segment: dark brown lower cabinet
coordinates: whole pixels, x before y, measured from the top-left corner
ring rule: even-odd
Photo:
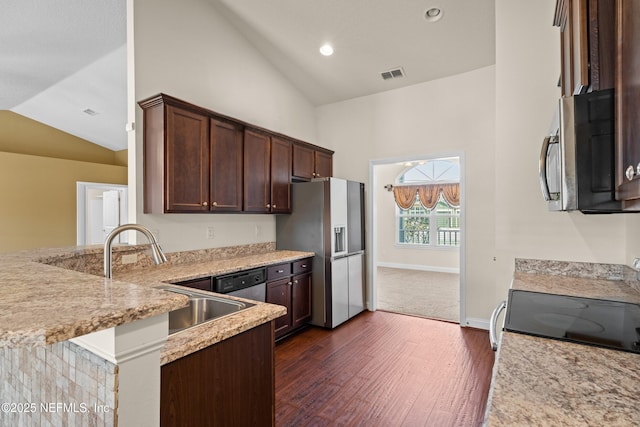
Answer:
[[[273,426],[275,422],[274,326],[272,321],[174,361],[161,367],[161,426]]]
[[[312,257],[297,261],[271,266],[267,269],[266,302],[284,306],[288,309],[286,314],[275,320],[275,338],[279,339],[296,331],[304,326],[311,318],[311,310],[312,306],[311,295],[312,277],[311,273],[312,265]]]

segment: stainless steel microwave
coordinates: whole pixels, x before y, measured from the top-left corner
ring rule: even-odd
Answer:
[[[560,98],[557,122],[543,142],[539,165],[539,175],[542,193],[550,211],[567,211],[578,210],[584,213],[613,213],[622,212],[621,202],[615,200],[615,176],[614,93],[612,89]]]

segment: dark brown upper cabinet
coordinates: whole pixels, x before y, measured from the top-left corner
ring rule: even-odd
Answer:
[[[293,151],[292,174],[294,179],[304,181],[309,181],[314,178],[328,177],[332,176],[332,152],[327,151],[312,146],[293,143]]]
[[[292,150],[295,146],[298,153],[309,154],[309,159],[301,161],[310,171],[303,179],[309,180],[313,177],[331,176],[333,152],[220,114],[164,94],[160,94],[139,102],[143,110],[144,160],[144,213],[246,212],[251,213],[291,213],[290,194],[293,168],[298,163]]]
[[[188,105],[158,96],[142,104],[144,112],[144,213],[173,213],[218,211],[223,212],[239,212],[242,208],[242,129],[234,123],[212,119],[205,113]]]
[[[210,132],[210,138],[211,156],[210,160],[211,168],[211,191],[210,198],[212,211],[227,212],[238,212],[242,211],[243,195],[243,133],[241,128],[235,124],[211,119]]]
[[[640,3],[636,1],[617,0],[617,29],[618,33],[617,54],[618,60],[616,78],[616,139],[617,155],[616,162],[617,200],[623,200],[623,209],[634,210],[640,209],[640,122],[637,118],[637,114],[640,109],[640,93],[639,89],[640,81]]]
[[[255,130],[247,129],[244,134],[245,147],[244,158],[244,211],[255,213],[287,213],[291,212],[290,201],[291,159],[291,142]]]
[[[144,180],[144,213],[173,212],[195,212],[208,210],[207,202],[209,195],[209,118],[204,115],[175,106],[162,103],[157,103],[145,110]]]
[[[562,94],[566,96],[583,93],[592,90],[608,89],[614,87],[615,77],[615,48],[616,44],[615,21],[615,2],[608,0],[557,0],[554,22],[561,30],[561,81]]]

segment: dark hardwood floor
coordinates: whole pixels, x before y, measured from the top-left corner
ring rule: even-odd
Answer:
[[[276,346],[276,423],[278,427],[299,426],[478,426],[482,423],[491,377],[494,355],[489,346],[488,332],[469,328],[461,328],[456,324],[380,311],[363,313],[332,331],[313,327],[283,341]]]

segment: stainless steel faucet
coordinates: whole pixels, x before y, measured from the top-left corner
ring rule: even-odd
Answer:
[[[124,231],[131,230],[139,231],[146,236],[150,243],[153,260],[156,265],[163,263],[167,261],[166,257],[152,232],[147,228],[138,224],[124,224],[112,230],[106,238],[104,245],[104,277],[108,278],[112,278],[112,251],[113,241],[117,235]]]

